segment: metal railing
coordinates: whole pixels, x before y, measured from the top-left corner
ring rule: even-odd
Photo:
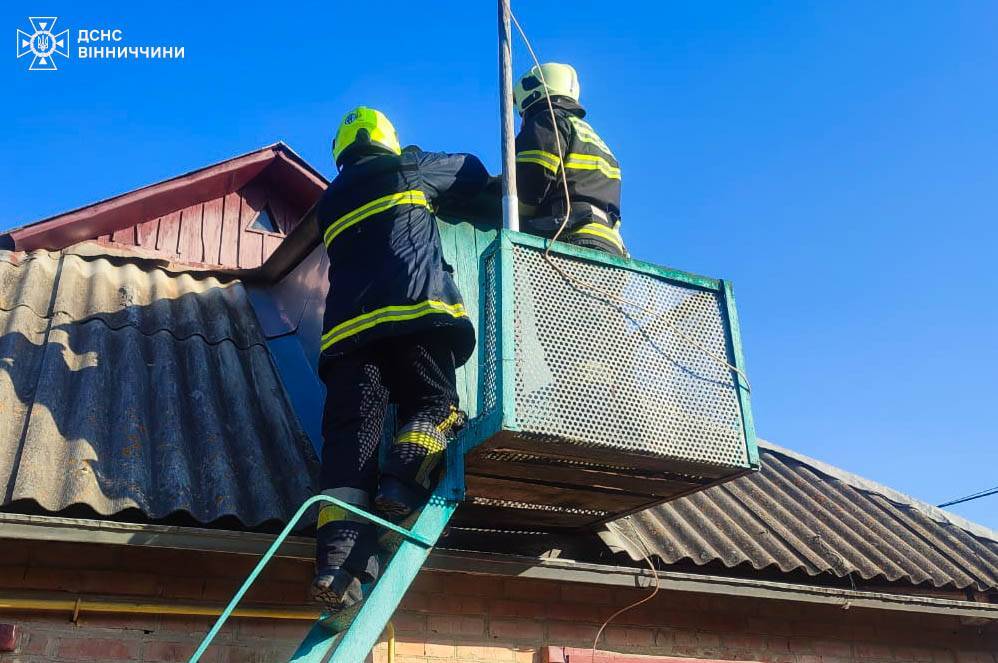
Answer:
[[[203,655],[247,592],[303,517],[313,505],[323,502],[335,505],[378,526],[385,528],[397,534],[406,540],[427,549],[433,548],[434,542],[351,504],[331,496],[319,494],[306,500],[297,511],[261,558],[222,612],[190,658],[188,663],[197,663]]]

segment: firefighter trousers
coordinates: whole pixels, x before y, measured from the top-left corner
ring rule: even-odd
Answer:
[[[425,496],[429,495],[451,431],[461,420],[456,389],[455,361],[448,335],[438,333],[416,333],[379,341],[339,357],[325,358],[320,362],[319,374],[327,389],[323,418],[323,443],[320,482],[322,492],[369,510],[383,477],[392,477],[409,485]],[[319,519],[320,567],[346,567],[356,576],[369,568],[374,536],[369,525],[337,508],[323,507]],[[395,404],[399,427],[383,464],[379,463],[379,450],[390,404]]]

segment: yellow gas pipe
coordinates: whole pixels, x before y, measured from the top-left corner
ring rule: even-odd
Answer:
[[[60,598],[35,598],[0,596],[0,611],[66,611],[77,615],[82,612],[133,614],[161,614],[185,616],[218,616],[223,608],[207,605],[176,603],[166,603],[74,597]],[[302,620],[316,620],[320,614],[318,610],[308,609],[254,607],[236,608],[233,617]]]
[[[71,613],[74,623],[82,612],[129,614],[148,614],[215,617],[221,613],[223,608],[196,604],[127,601],[76,597],[70,598],[33,598],[0,596],[0,611],[37,611],[56,612],[65,611]],[[251,608],[235,608],[232,617],[281,619],[311,621],[318,619],[319,610],[282,608]],[[396,632],[393,624],[390,620],[386,626],[387,662],[394,663],[395,659]]]
[[[65,611],[71,613],[74,622],[82,612],[129,614],[149,614],[215,617],[221,613],[222,608],[195,604],[147,602],[141,601],[126,601],[77,597],[69,598],[33,598],[0,596],[0,611],[39,611],[54,612]],[[318,618],[319,610],[280,608],[250,608],[238,608],[232,613],[232,617],[302,620],[312,621]],[[395,659],[396,632],[393,624],[390,620],[386,626],[387,662],[394,663]]]

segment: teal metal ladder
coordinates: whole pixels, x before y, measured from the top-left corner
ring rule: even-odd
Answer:
[[[410,531],[398,526],[362,509],[327,495],[317,495],[305,501],[265,553],[215,622],[191,657],[189,663],[198,662],[243,597],[301,519],[313,505],[323,502],[334,504],[391,532],[388,537],[397,547],[393,554],[389,549],[382,554],[382,572],[377,582],[364,588],[365,599],[358,607],[333,616],[322,615],[311,628],[289,661],[296,663],[357,663],[364,660],[376,643],[402,598],[415,578],[464,496],[464,450],[460,435],[447,448],[445,472],[428,503],[419,514]]]

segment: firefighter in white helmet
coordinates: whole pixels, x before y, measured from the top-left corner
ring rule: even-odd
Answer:
[[[514,99],[523,123],[516,138],[517,184],[523,231],[552,238],[568,213],[569,219],[560,240],[621,256],[628,255],[620,234],[620,167],[613,153],[590,124],[585,121],[586,110],[580,105],[580,86],[576,70],[567,64],[547,63],[533,68],[520,78],[514,89]],[[563,177],[567,179],[569,201],[565,196]],[[554,121],[548,103],[548,98],[553,109]]]

